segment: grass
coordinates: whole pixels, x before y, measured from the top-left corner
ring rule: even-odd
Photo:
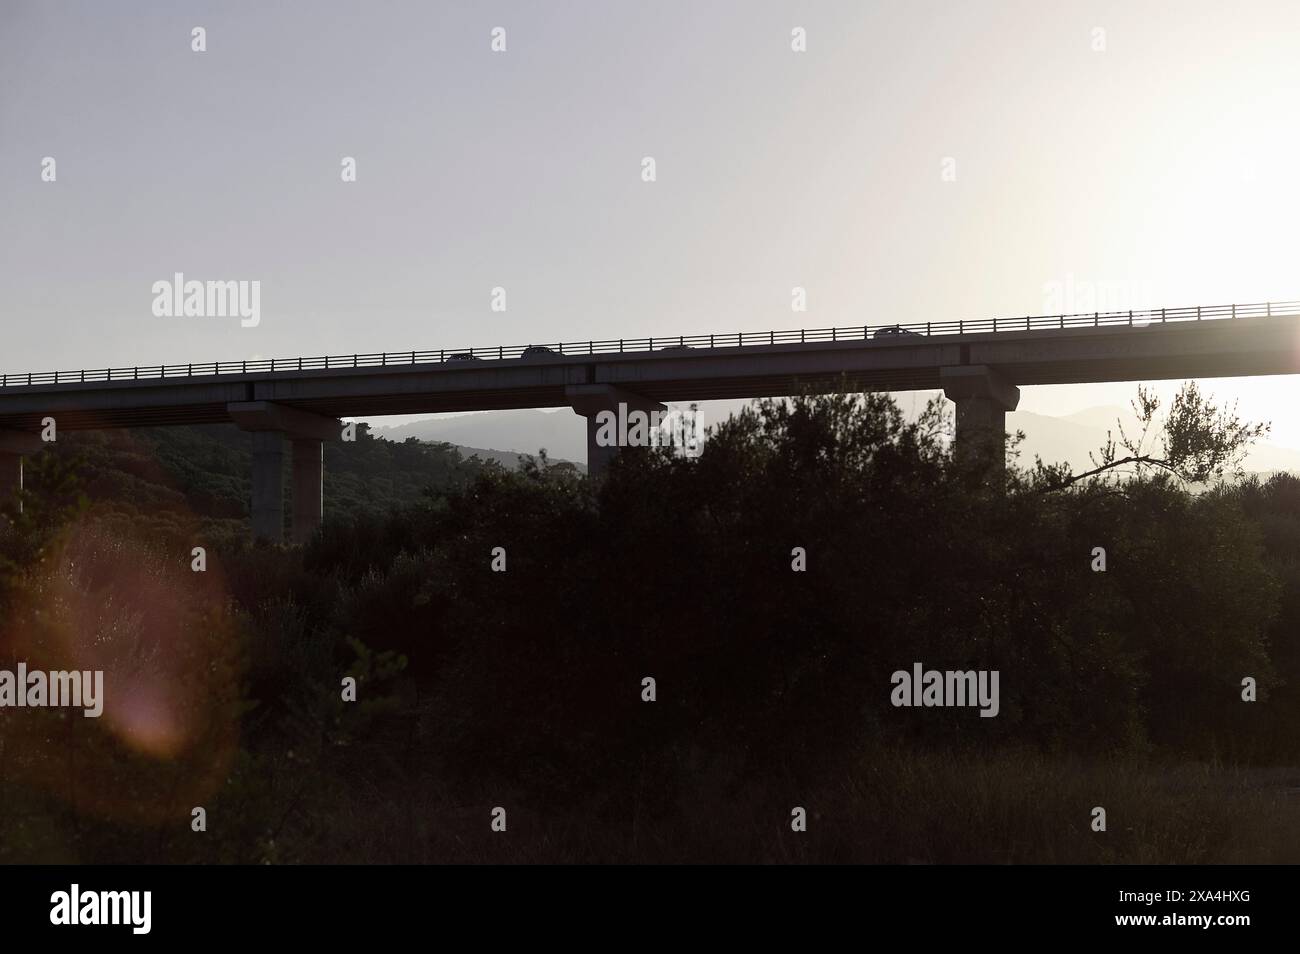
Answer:
[[[480,805],[460,805],[440,783],[425,778],[402,793],[365,786],[340,786],[329,801],[304,810],[285,832],[287,844],[307,836],[293,860],[329,863],[619,863],[1156,864],[1294,863],[1300,860],[1300,771],[1242,769],[1204,764],[1171,765],[1137,759],[1088,760],[1015,752],[992,755],[892,751],[863,758],[857,771],[795,793],[780,783],[743,786],[729,796],[716,789],[685,793],[671,819],[639,818],[635,804],[598,818],[579,810],[543,815],[503,795]],[[507,832],[490,831],[490,811],[496,804],[507,808]],[[791,809],[797,805],[807,809],[807,832],[791,831]],[[1107,831],[1092,831],[1092,809],[1106,808]]]

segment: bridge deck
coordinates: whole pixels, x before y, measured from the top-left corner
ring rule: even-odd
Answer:
[[[1030,385],[1300,373],[1300,302],[954,322],[555,344],[546,352],[523,353],[526,346],[270,360],[0,376],[0,428],[38,431],[42,416],[54,415],[61,430],[229,421],[228,403],[265,399],[331,417],[567,406],[566,385],[608,383],[662,402],[791,395],[806,389],[901,390],[938,389],[940,367],[987,364],[1015,385]]]

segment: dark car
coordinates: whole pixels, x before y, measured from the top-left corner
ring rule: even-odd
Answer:
[[[664,347],[659,349],[661,351],[676,351],[693,350],[692,346],[688,346],[683,344],[673,345]]]
[[[919,333],[902,328],[900,325],[894,325],[881,328],[875,331],[872,337],[877,339],[901,336],[907,336],[922,337]]]
[[[482,359],[470,353],[458,353],[449,355],[444,360],[448,362],[459,361],[481,361]]]
[[[521,355],[523,358],[553,355],[556,353],[553,349],[543,346],[528,346],[523,351]]]

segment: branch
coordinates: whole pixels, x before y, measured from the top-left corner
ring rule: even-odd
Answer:
[[[1168,461],[1148,455],[1133,455],[1104,464],[1093,469],[1076,475],[1071,475],[1040,489],[1042,493],[1054,492],[1068,487],[1078,482],[1097,475],[1117,467],[1135,463],[1155,466],[1177,475],[1177,468]]]

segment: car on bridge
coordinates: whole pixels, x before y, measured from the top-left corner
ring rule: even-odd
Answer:
[[[457,353],[449,355],[445,358],[445,362],[476,361],[481,361],[481,358],[470,353]]]
[[[693,350],[693,346],[689,346],[682,344],[677,345],[670,345],[657,350],[671,352],[678,351]]]
[[[553,349],[543,346],[527,346],[520,355],[521,358],[525,358],[546,356],[555,355],[556,353]]]
[[[883,327],[875,331],[872,337],[876,339],[904,336],[924,337],[919,333],[906,329],[899,325],[888,326]]]

